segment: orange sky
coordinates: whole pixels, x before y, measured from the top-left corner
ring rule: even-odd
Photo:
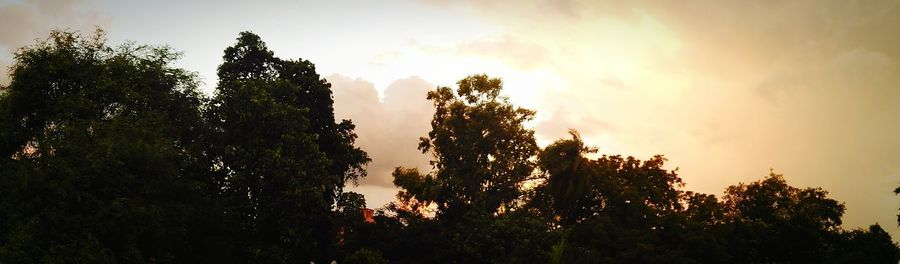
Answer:
[[[358,124],[359,144],[373,156],[369,177],[354,188],[366,194],[371,207],[381,206],[394,196],[389,174],[394,166],[427,166],[427,158],[415,149],[417,138],[426,134],[431,111],[423,93],[435,85],[450,85],[469,74],[484,73],[504,79],[511,101],[539,111],[533,126],[542,145],[563,136],[570,127],[579,130],[587,142],[600,148],[601,153],[633,155],[642,158],[664,153],[686,182],[688,189],[720,195],[726,186],[761,179],[772,169],[784,174],[789,184],[802,187],[819,186],[831,192],[831,197],[846,202],[845,227],[852,228],[879,222],[897,238],[900,233],[895,221],[899,199],[890,191],[900,183],[900,1],[667,1],[534,1],[331,1],[327,4],[297,1],[246,2],[242,1],[152,1],[137,3],[126,1],[0,1],[0,64],[9,64],[12,50],[56,28],[91,29],[94,25],[106,28],[113,43],[131,40],[141,43],[167,44],[186,53],[178,66],[199,72],[209,93],[215,85],[214,73],[224,47],[231,45],[240,30],[251,30],[261,35],[279,57],[310,59],[334,86],[337,114]]]

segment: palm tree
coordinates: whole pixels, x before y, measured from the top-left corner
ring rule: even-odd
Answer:
[[[547,184],[551,195],[556,213],[560,218],[562,224],[572,224],[577,222],[578,216],[579,200],[589,195],[593,180],[598,174],[596,169],[584,155],[588,153],[597,153],[597,148],[585,147],[577,131],[570,130],[571,139],[564,139],[558,140],[547,147],[539,154],[539,165],[549,176]]]

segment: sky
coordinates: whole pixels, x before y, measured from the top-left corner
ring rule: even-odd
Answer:
[[[168,45],[184,54],[175,65],[196,72],[202,78],[204,91],[212,95],[216,82],[215,72],[224,48],[235,43],[238,32],[249,30],[260,35],[278,57],[309,59],[333,86],[336,115],[357,123],[358,145],[370,154],[369,176],[350,188],[365,194],[369,207],[379,207],[392,200],[396,192],[389,173],[398,165],[429,170],[428,157],[416,149],[418,137],[427,135],[432,108],[424,93],[436,86],[452,86],[464,76],[481,73],[504,79],[505,94],[517,105],[537,110],[537,118],[530,123],[541,146],[565,136],[568,129],[577,129],[588,144],[598,147],[602,154],[631,155],[643,159],[662,153],[687,184],[685,189],[719,195],[730,185],[762,179],[771,171],[783,174],[790,185],[801,187],[822,187],[847,206],[843,227],[854,228],[879,223],[897,239],[900,234],[896,221],[900,199],[891,193],[900,181],[900,0],[846,1],[832,0],[760,1],[683,0],[679,1],[460,1],[438,0],[362,1],[228,1],[0,0],[0,66],[7,68],[16,49],[44,37],[53,29],[70,29],[90,33],[96,26],[105,30],[111,45],[132,41],[144,44]],[[0,83],[8,82],[8,77],[0,74]]]

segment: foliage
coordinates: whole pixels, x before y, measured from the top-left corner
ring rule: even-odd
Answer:
[[[795,262],[804,261],[825,262],[829,254],[829,243],[836,236],[845,208],[843,204],[827,197],[827,192],[819,188],[800,189],[787,185],[782,175],[772,172],[766,179],[748,184],[741,184],[729,187],[723,200],[723,205],[736,234],[747,239],[732,242],[732,246],[744,248],[748,259],[763,260],[775,262]]]
[[[532,173],[535,164],[531,159],[538,149],[534,137],[534,132],[524,127],[524,123],[532,119],[535,112],[512,106],[506,97],[500,95],[502,84],[501,80],[482,75],[473,75],[459,81],[456,93],[448,87],[440,87],[428,93],[427,98],[434,103],[435,113],[431,122],[432,129],[426,137],[421,138],[419,149],[425,153],[432,153],[435,171],[434,175],[415,175],[408,171],[400,171],[402,177],[395,179],[408,197],[437,205],[437,216],[449,222],[464,220],[468,214],[479,215],[489,215],[501,210],[508,211],[513,208],[521,194],[522,185]]]
[[[895,191],[893,191],[895,195],[896,195],[900,194],[900,186],[898,186],[898,187],[893,190]],[[898,213],[897,217],[898,225],[900,225],[900,213]]]
[[[834,263],[896,263],[900,256],[900,251],[887,232],[876,223],[867,229],[859,229],[843,233],[842,237],[837,246],[838,252],[825,262]]]
[[[219,83],[207,115],[214,130],[212,151],[220,163],[217,172],[221,174],[222,188],[231,223],[239,227],[235,242],[248,250],[246,261],[280,263],[299,259],[325,261],[332,253],[331,247],[337,243],[334,238],[338,228],[332,224],[332,210],[346,183],[365,176],[363,167],[369,160],[365,152],[353,146],[356,136],[353,132],[354,125],[346,120],[335,124],[332,103],[330,85],[318,76],[312,63],[304,60],[285,60],[275,57],[257,35],[243,31],[234,46],[227,48],[218,72]]]
[[[553,217],[559,217],[561,223],[567,226],[580,222],[597,212],[600,202],[592,199],[593,186],[600,180],[600,172],[595,164],[584,156],[585,154],[596,153],[598,149],[585,147],[577,131],[570,130],[571,139],[559,140],[544,148],[538,156],[538,162],[541,170],[546,171],[548,175],[545,188],[547,194],[552,197],[552,210],[557,208],[558,212],[554,212]]]
[[[822,189],[791,187],[782,175],[773,173],[760,180],[728,187],[722,197],[686,191],[677,169],[668,169],[661,154],[644,160],[629,156],[599,154],[599,149],[587,146],[576,131],[540,150],[528,125],[536,112],[514,106],[502,94],[502,80],[474,74],[457,82],[458,88],[440,87],[426,94],[436,107],[429,134],[420,139],[419,150],[432,156],[432,171],[397,167],[393,173],[394,184],[400,188],[397,201],[375,212],[374,222],[364,221],[365,196],[343,189],[365,175],[366,153],[355,146],[354,124],[347,120],[335,121],[330,84],[318,75],[311,61],[278,59],[257,35],[243,31],[234,46],[225,49],[214,98],[203,97],[192,73],[170,66],[179,55],[168,48],[128,44],[114,48],[107,46],[101,31],[88,38],[72,32],[57,31],[44,41],[17,51],[10,86],[0,88],[0,263],[325,263],[335,260],[354,263],[898,263],[900,249],[880,225],[849,231],[841,227],[845,206]]]
[[[218,259],[228,247],[215,242],[215,235],[220,227],[213,219],[218,215],[211,195],[215,187],[206,181],[204,170],[211,163],[202,153],[204,124],[199,111],[204,99],[197,90],[195,78],[191,73],[169,66],[179,55],[166,48],[127,44],[117,48],[107,47],[102,30],[87,39],[73,32],[54,31],[47,40],[18,51],[12,70],[12,81],[0,98],[1,153],[0,172],[0,263],[56,262],[175,262],[196,259]]]
[[[551,240],[543,239],[550,234],[547,225],[527,211],[515,212],[523,198],[523,185],[531,178],[535,165],[533,158],[538,149],[532,130],[525,128],[524,123],[532,119],[535,112],[513,106],[506,97],[500,95],[502,84],[501,80],[482,75],[473,75],[460,80],[455,93],[450,87],[440,87],[428,93],[427,98],[434,103],[435,111],[428,136],[422,138],[418,149],[433,156],[434,173],[424,174],[415,169],[397,168],[394,173],[394,183],[403,189],[398,193],[399,203],[393,206],[399,217],[422,217],[429,206],[435,204],[437,222],[422,220],[422,225],[435,225],[440,233],[430,235],[439,237],[439,243],[446,244],[446,252],[438,256],[445,261],[468,263],[474,262],[491,263],[526,263],[548,258]]]
[[[366,249],[360,249],[346,257],[343,263],[350,264],[384,264],[389,263],[384,258],[380,252],[370,250]]]

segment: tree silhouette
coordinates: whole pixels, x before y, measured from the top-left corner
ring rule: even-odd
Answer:
[[[842,238],[837,244],[837,252],[829,256],[828,262],[833,263],[897,263],[900,258],[900,251],[887,232],[877,224],[875,224],[866,229],[859,229],[843,233]]]
[[[0,87],[0,263],[330,263],[613,263],[898,263],[900,249],[878,223],[865,229],[846,230],[841,227],[845,206],[820,188],[797,188],[774,172],[760,180],[728,187],[721,199],[713,195],[686,191],[677,169],[668,169],[661,154],[644,160],[629,156],[597,154],[597,148],[586,146],[576,131],[540,150],[527,124],[536,112],[512,105],[502,93],[502,81],[482,74],[461,79],[456,90],[442,86],[426,94],[435,106],[430,133],[420,139],[419,150],[432,156],[432,171],[397,167],[393,173],[394,184],[400,188],[396,201],[375,212],[374,221],[364,221],[365,196],[344,190],[344,186],[366,176],[367,154],[355,146],[354,126],[349,120],[335,121],[330,84],[318,75],[311,61],[278,59],[257,34],[241,32],[234,46],[225,48],[215,95],[208,99],[198,92],[195,74],[170,66],[179,55],[168,48],[129,44],[109,48],[101,31],[87,38],[73,32],[55,31],[45,40],[16,52],[9,86]]]
[[[242,32],[235,45],[225,50],[224,61],[219,68],[219,83],[208,113],[209,121],[213,126],[215,142],[213,151],[219,159],[218,171],[221,175],[222,187],[232,222],[239,229],[235,242],[247,249],[245,261],[277,263],[309,260],[326,261],[333,255],[337,227],[332,225],[332,210],[345,184],[365,175],[363,167],[369,160],[364,152],[352,145],[356,137],[349,121],[334,123],[330,85],[318,76],[312,63],[302,60],[282,60],[274,56],[256,34]]]
[[[440,87],[428,93],[427,99],[434,101],[435,113],[431,123],[432,128],[427,137],[421,138],[419,149],[425,153],[431,153],[434,159],[431,163],[436,170],[434,175],[402,178],[396,182],[411,195],[420,200],[437,203],[438,217],[448,221],[460,221],[469,214],[478,215],[491,215],[500,210],[508,211],[515,207],[515,201],[521,196],[521,185],[531,174],[535,164],[530,159],[538,149],[533,136],[534,132],[525,128],[524,123],[533,118],[533,111],[512,106],[506,97],[501,96],[502,81],[483,75],[473,75],[459,81],[456,93],[448,87]]]
[[[179,55],[166,48],[126,44],[117,48],[107,47],[102,30],[87,38],[68,31],[53,31],[49,38],[16,53],[11,83],[0,96],[0,125],[2,148],[0,169],[0,263],[115,262],[157,262],[162,263],[219,259],[226,247],[213,240],[220,226],[215,219],[218,213],[210,195],[216,187],[205,180],[210,161],[201,154],[204,124],[199,111],[203,99],[197,90],[194,75],[169,65]]]
[[[826,262],[829,255],[828,246],[841,223],[841,218],[845,209],[843,203],[827,198],[827,192],[819,188],[811,188],[801,189],[787,185],[782,175],[773,172],[763,180],[747,184],[741,184],[729,187],[723,199],[723,204],[729,217],[734,225],[734,238],[741,238],[734,247],[743,248],[747,255],[741,257],[754,260],[778,262]]]
[[[579,207],[578,221],[565,229],[565,238],[558,244],[561,263],[633,263],[690,262],[705,259],[720,260],[714,256],[710,257],[705,255],[716,253],[717,249],[707,244],[707,251],[693,250],[690,247],[700,247],[700,242],[692,241],[688,234],[705,232],[702,227],[691,227],[684,216],[684,192],[680,190],[681,180],[674,171],[663,169],[665,159],[661,156],[655,156],[651,159],[642,161],[632,157],[610,156],[604,156],[586,163],[596,173],[589,190],[580,198],[584,206]],[[553,144],[548,149],[557,145]]]
[[[437,260],[456,262],[513,263],[525,263],[546,257],[552,239],[536,239],[548,236],[547,226],[527,212],[516,212],[524,192],[522,186],[531,177],[535,166],[533,159],[538,149],[532,131],[524,127],[524,123],[533,118],[533,111],[512,106],[506,97],[501,96],[502,81],[482,74],[470,76],[460,80],[456,92],[448,87],[440,87],[428,93],[427,98],[434,103],[435,111],[428,137],[421,138],[419,149],[433,156],[434,173],[423,174],[413,169],[398,168],[394,173],[394,183],[403,189],[398,195],[406,211],[399,211],[397,216],[414,215],[418,209],[431,204],[436,205],[436,221],[422,221],[412,223],[436,231],[422,236],[433,237],[440,248],[447,248],[437,254]],[[426,258],[410,261],[415,262],[430,261]],[[406,229],[411,233],[419,229]]]
[[[589,208],[597,203],[584,198],[591,194],[592,185],[599,175],[599,171],[596,165],[586,158],[584,154],[598,152],[595,148],[585,147],[577,131],[570,130],[571,139],[557,141],[543,149],[538,157],[540,168],[548,173],[547,186],[553,201],[553,208],[560,210],[554,216],[559,217],[564,225],[570,225],[589,217],[592,213]]]
[[[900,194],[900,186],[898,186],[898,187],[893,190],[895,191],[893,191],[895,195],[896,195]],[[900,214],[898,214],[897,217],[898,225],[900,225]]]

